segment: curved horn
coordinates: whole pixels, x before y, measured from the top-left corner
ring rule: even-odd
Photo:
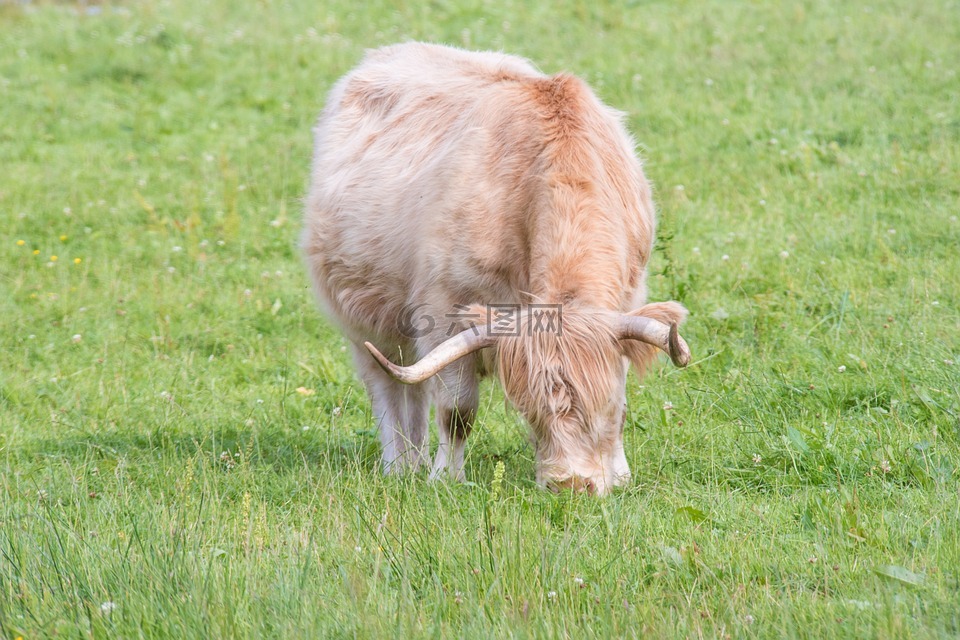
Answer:
[[[391,362],[368,341],[364,345],[384,370],[394,378],[404,384],[415,384],[423,381],[438,373],[442,369],[457,360],[478,350],[495,344],[496,338],[488,334],[485,327],[474,327],[465,330],[441,343],[415,364],[408,366],[399,366]]]
[[[617,329],[618,339],[631,339],[641,341],[655,346],[666,352],[677,367],[685,367],[691,361],[691,354],[688,346],[678,332],[678,324],[674,322],[668,325],[649,317],[633,315],[622,315],[619,319]]]

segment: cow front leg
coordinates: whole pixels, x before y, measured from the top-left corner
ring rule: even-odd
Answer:
[[[428,398],[422,385],[403,385],[386,374],[361,345],[352,344],[353,356],[359,374],[364,383],[370,398],[375,421],[379,431],[382,448],[382,466],[385,474],[397,472],[406,467],[414,469],[423,463],[429,464],[429,455],[427,450]]]
[[[425,383],[414,385],[401,385],[403,394],[401,422],[402,428],[402,436],[405,447],[403,454],[404,461],[412,469],[416,470],[422,465],[430,466],[430,457],[428,449],[429,441],[429,395]]]
[[[459,362],[449,366],[437,376],[435,396],[436,404],[436,418],[439,444],[430,476],[432,480],[441,477],[445,470],[450,477],[460,481],[465,479],[464,469],[465,445],[477,412],[479,396],[474,357],[466,357]]]
[[[437,420],[439,439],[439,444],[430,478],[435,479],[439,478],[446,468],[450,477],[462,482],[465,478],[464,470],[465,446],[475,414],[475,409],[453,408],[437,408]]]
[[[632,475],[625,454],[622,433],[614,448],[612,459],[612,484],[616,487],[628,485],[631,481]]]

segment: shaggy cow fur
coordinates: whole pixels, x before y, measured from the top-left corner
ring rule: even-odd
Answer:
[[[432,467],[434,477],[445,469],[462,478],[464,444],[476,412],[478,375],[496,372],[509,399],[531,424],[536,443],[539,481],[602,493],[630,477],[622,441],[627,360],[642,371],[656,355],[653,346],[631,340],[617,341],[612,325],[618,314],[634,311],[667,322],[681,322],[687,313],[677,302],[644,306],[646,268],[654,236],[654,210],[649,187],[619,113],[601,103],[584,82],[570,75],[545,76],[523,59],[496,53],[477,53],[413,42],[370,51],[360,65],[336,84],[315,130],[315,153],[301,242],[319,301],[352,342],[355,362],[370,395],[381,432],[385,470],[428,462],[427,418],[431,400],[435,403],[440,444]],[[395,361],[420,358],[468,323],[456,314],[457,308],[505,304],[553,303],[562,305],[562,334],[538,332],[502,339],[484,355],[473,354],[448,366],[427,383],[405,387],[385,373],[361,346],[368,339]],[[417,310],[421,332],[406,326],[412,308]]]

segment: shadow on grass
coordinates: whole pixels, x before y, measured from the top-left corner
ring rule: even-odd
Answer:
[[[218,426],[203,430],[182,431],[167,427],[144,431],[119,429],[97,432],[71,431],[62,435],[30,439],[6,446],[6,463],[13,467],[53,468],[108,462],[142,468],[152,466],[174,469],[196,461],[228,469],[242,461],[254,469],[267,469],[280,476],[315,471],[334,477],[348,470],[363,476],[380,474],[380,445],[373,429],[351,429],[344,424],[310,429]],[[783,442],[775,441],[754,464],[746,460],[743,454],[735,451],[711,460],[698,455],[686,456],[678,454],[651,466],[651,460],[633,459],[637,484],[645,486],[724,486],[731,489],[762,494],[792,492],[805,487],[831,487],[840,484],[886,481],[901,486],[932,487],[947,482],[955,467],[940,451],[913,448],[903,451],[893,472],[881,472],[872,458],[830,448],[820,431],[790,429]],[[532,478],[534,462],[525,448],[480,440],[468,447],[467,478],[482,483],[488,482],[497,461],[504,461],[516,482]]]
[[[100,432],[72,432],[61,436],[30,439],[6,448],[7,460],[11,466],[51,467],[60,464],[70,466],[107,462],[116,465],[121,461],[130,466],[156,465],[169,468],[187,465],[198,459],[209,465],[228,467],[242,460],[253,469],[266,469],[280,476],[314,470],[335,476],[345,470],[362,475],[381,476],[381,450],[376,432],[371,429],[341,429],[237,428],[226,426],[200,431],[177,431],[166,428],[147,431],[115,430]],[[488,482],[498,461],[504,460],[511,478],[533,481],[534,472],[532,454],[522,445],[502,447],[479,439],[468,449],[466,466],[469,481],[474,476],[480,482]],[[428,465],[415,474],[406,474],[411,477],[425,476]]]
[[[122,430],[94,433],[76,432],[58,437],[33,439],[7,449],[11,462],[66,460],[77,462],[124,459],[131,462],[179,459],[186,460],[193,458],[233,459],[238,453],[254,466],[267,466],[280,473],[292,471],[307,465],[313,467],[356,468],[373,473],[378,472],[380,455],[379,444],[373,432],[317,432],[282,429],[240,429],[229,427],[221,427],[201,432],[180,432],[167,429],[142,432]]]

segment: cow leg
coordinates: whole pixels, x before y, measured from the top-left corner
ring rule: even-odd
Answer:
[[[478,406],[479,398],[478,384],[473,357],[468,357],[449,366],[437,375],[435,382],[436,419],[438,428],[439,444],[430,477],[435,480],[446,470],[451,477],[459,481],[464,480],[464,455],[466,440],[471,430]]]
[[[414,385],[401,385],[403,394],[402,418],[403,438],[406,446],[404,459],[412,469],[417,469],[423,464],[430,466],[430,458],[428,450],[429,440],[429,396],[426,383]]]
[[[612,482],[613,486],[623,486],[629,484],[632,475],[625,455],[622,434],[615,446],[613,453],[612,466]]]
[[[426,439],[429,407],[426,392],[422,385],[407,386],[396,381],[383,371],[363,346],[352,344],[355,364],[370,397],[375,420],[379,430],[382,449],[382,465],[385,474],[396,473],[406,464],[414,469],[429,459]]]
[[[626,422],[626,396],[624,390],[622,405],[620,411],[621,412],[619,433],[615,442],[612,457],[612,482],[613,486],[624,486],[630,482],[632,475],[624,451],[624,430]],[[626,372],[623,373],[625,378]]]

